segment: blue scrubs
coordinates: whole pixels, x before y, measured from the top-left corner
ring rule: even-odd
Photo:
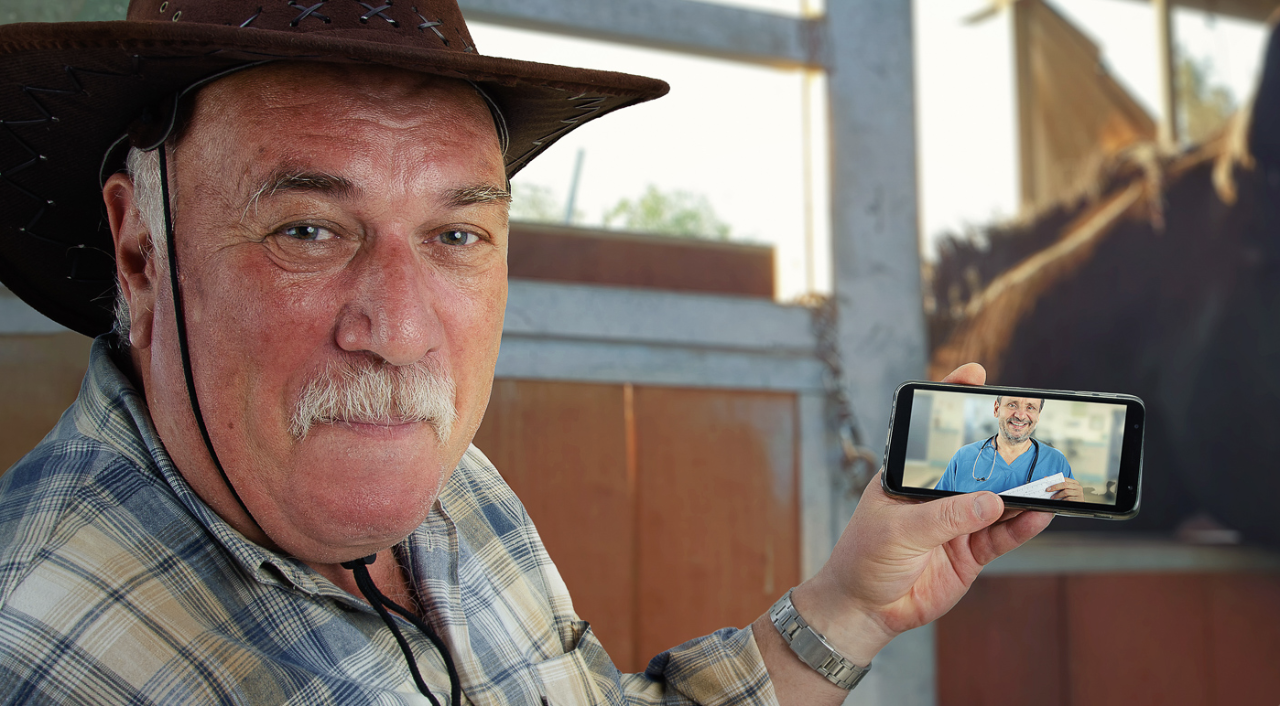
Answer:
[[[995,443],[984,439],[965,446],[958,450],[949,463],[946,470],[934,489],[967,492],[986,490],[999,493],[1028,483],[1027,474],[1036,455],[1035,446],[1031,446],[1010,465],[996,452]],[[1043,443],[1039,443],[1039,455],[1031,480],[1036,480],[1061,472],[1065,478],[1074,478],[1065,456],[1059,451]],[[974,480],[986,476],[986,481]]]

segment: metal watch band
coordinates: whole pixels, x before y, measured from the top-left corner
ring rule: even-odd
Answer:
[[[770,608],[770,618],[784,640],[801,660],[838,687],[851,691],[871,669],[870,663],[864,667],[856,666],[829,644],[824,636],[814,630],[800,615],[791,600],[792,588]]]

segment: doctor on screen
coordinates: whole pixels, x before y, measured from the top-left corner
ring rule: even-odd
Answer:
[[[1074,478],[1069,464],[1061,452],[1031,438],[1045,403],[1041,398],[995,397],[994,412],[999,430],[996,435],[960,448],[953,457],[934,489],[967,492],[985,490],[1000,493],[1061,472],[1066,480],[1048,488],[1055,500],[1083,501],[1082,485]]]

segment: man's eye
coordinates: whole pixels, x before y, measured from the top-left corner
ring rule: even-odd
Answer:
[[[328,229],[322,227],[310,225],[294,225],[282,229],[278,232],[292,239],[307,241],[317,241],[333,239],[337,235]]]
[[[473,244],[481,238],[474,233],[461,230],[449,230],[438,234],[438,239],[442,244],[463,246]]]

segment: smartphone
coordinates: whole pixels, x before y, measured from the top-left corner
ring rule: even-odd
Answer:
[[[1049,511],[1059,514],[1121,520],[1135,517],[1140,505],[1145,409],[1141,400],[1133,395],[990,386],[973,386],[913,381],[900,385],[895,392],[884,459],[883,487],[893,495],[930,499],[986,489],[1001,495],[1007,506]]]

